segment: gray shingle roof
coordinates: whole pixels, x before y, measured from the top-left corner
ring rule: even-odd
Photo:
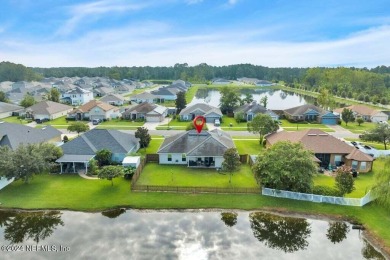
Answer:
[[[235,147],[234,143],[230,136],[226,133],[217,129],[210,131],[203,131],[199,134],[194,130],[189,131],[182,133],[166,138],[157,153],[184,153],[190,156],[223,156],[223,153],[229,148]]]
[[[2,102],[0,102],[0,113],[10,112],[23,110],[24,108],[21,106],[13,104]]]
[[[139,141],[133,134],[129,134],[121,132],[117,130],[97,129],[93,129],[74,139],[68,142],[61,146],[64,154],[83,155],[94,155],[98,150],[107,149],[114,153],[127,153],[132,150],[137,148]]]
[[[27,108],[28,111],[32,111],[35,114],[46,114],[50,115],[55,114],[61,112],[66,112],[72,110],[73,108],[74,107],[63,104],[51,101],[45,100],[46,101],[42,101]]]
[[[2,122],[0,125],[0,146],[6,145],[10,147],[11,149],[15,149],[21,144],[39,143],[48,141],[55,138],[60,138],[62,132],[50,126],[47,126],[41,129],[34,128],[20,124],[9,123],[7,122]]]
[[[99,100],[105,102],[107,103],[110,102],[123,101],[126,99],[120,95],[114,94],[108,94],[106,95]]]
[[[234,113],[242,112],[243,113],[247,113],[251,112],[255,114],[258,113],[263,113],[267,112],[267,109],[263,106],[259,104],[255,101],[248,104],[243,104],[245,105],[241,106],[234,110]]]
[[[192,105],[185,108],[178,114],[181,115],[186,115],[192,113],[197,110],[200,109],[198,110],[204,111],[204,114],[208,114],[212,112],[213,112],[221,116],[222,116],[222,113],[220,109],[216,107],[214,107],[205,103],[199,103]]]
[[[302,115],[310,110],[313,110],[319,113],[320,115],[328,113],[327,111],[323,110],[323,109],[311,104],[306,104],[304,105],[303,105],[291,108],[284,110],[284,112],[293,116],[295,116]]]

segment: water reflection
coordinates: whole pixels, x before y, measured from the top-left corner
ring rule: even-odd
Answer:
[[[114,219],[118,217],[122,214],[126,212],[126,210],[122,208],[117,208],[119,209],[113,209],[105,211],[104,210],[101,214],[106,217]]]
[[[385,257],[379,252],[369,243],[364,239],[364,246],[362,250],[362,254],[365,259],[380,260],[385,260]]]
[[[348,225],[344,222],[341,222],[337,221],[339,222],[331,222],[329,223],[329,227],[326,235],[329,240],[334,244],[339,243],[345,239],[346,239],[347,235],[349,231],[350,230]]]
[[[229,227],[233,227],[237,222],[237,218],[238,214],[233,212],[224,212],[222,213],[221,214],[221,219],[225,224],[225,225]]]
[[[18,243],[24,245],[30,245],[38,242],[42,245],[53,245],[70,247],[69,251],[60,253],[50,252],[1,252],[0,259],[107,259],[224,259],[279,259],[283,260],[298,259],[315,259],[319,256],[324,259],[378,259],[380,255],[376,250],[362,240],[359,231],[351,229],[350,223],[344,223],[349,227],[345,238],[334,244],[327,237],[330,226],[328,221],[298,218],[283,217],[257,212],[235,211],[211,212],[207,211],[141,211],[120,209],[101,213],[69,212],[50,211],[26,213],[0,212],[0,245],[7,245],[11,243]]]
[[[38,244],[40,242],[51,236],[58,225],[65,225],[61,219],[61,213],[58,211],[51,211],[29,212],[12,212],[0,211],[0,226],[4,228],[4,238],[12,244],[22,243],[29,239],[31,239]]]
[[[307,239],[310,237],[311,230],[310,225],[305,219],[299,218],[285,217],[259,212],[250,213],[250,221],[252,230],[255,237],[269,247],[275,249],[279,249],[289,253],[306,249],[308,245]]]

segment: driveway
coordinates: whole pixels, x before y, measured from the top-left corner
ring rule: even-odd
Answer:
[[[359,138],[359,134],[357,134],[353,133],[348,130],[344,128],[339,125],[325,125],[328,127],[334,130],[336,132],[329,132],[329,134],[338,138]]]
[[[148,129],[149,130],[156,130],[156,127],[160,125],[168,124],[168,122],[172,119],[170,118],[163,118],[165,119],[161,122],[147,122],[142,126]]]

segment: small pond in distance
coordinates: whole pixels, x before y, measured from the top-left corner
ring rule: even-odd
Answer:
[[[382,255],[366,241],[361,232],[352,228],[351,224],[344,222],[338,222],[300,218],[285,217],[266,213],[241,211],[237,212],[175,211],[143,211],[123,209],[100,213],[58,211],[20,212],[0,211],[0,245],[2,246],[1,259],[163,259],[311,259],[385,259]],[[55,251],[64,250],[63,252],[47,252],[47,250]],[[12,249],[19,252],[7,252]]]

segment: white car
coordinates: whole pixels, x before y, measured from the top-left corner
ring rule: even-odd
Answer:
[[[220,120],[219,119],[215,119],[214,124],[214,125],[218,127],[219,125],[220,127]]]

